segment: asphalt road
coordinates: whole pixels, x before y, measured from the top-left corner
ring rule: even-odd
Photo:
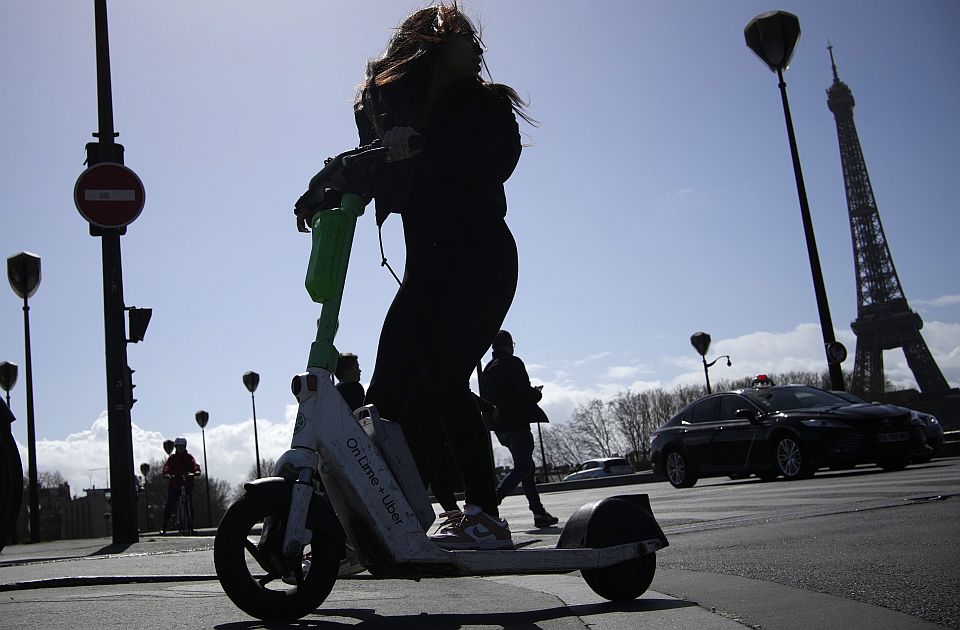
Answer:
[[[649,493],[654,511],[672,545],[658,555],[658,572],[651,589],[702,604],[714,600],[717,607],[730,606],[733,617],[751,626],[744,609],[768,610],[772,602],[759,600],[766,584],[777,585],[884,608],[955,629],[960,623],[960,458],[948,458],[890,473],[871,466],[840,472],[820,471],[812,480],[764,482],[755,479],[736,481],[720,478],[702,480],[692,489],[677,490],[665,483],[644,484],[639,491]],[[565,512],[594,494],[597,498],[619,490],[609,488],[543,495],[547,509]],[[702,579],[695,588],[671,573],[671,569],[717,576],[705,590]],[[725,601],[721,595],[733,577],[746,579],[739,590],[752,589],[758,594],[733,592],[734,600]],[[521,496],[508,505],[507,518],[526,507]]]
[[[752,628],[795,630],[818,628],[914,630],[960,626],[960,566],[956,539],[960,502],[960,459],[953,457],[889,474],[870,467],[841,473],[821,473],[811,480],[767,483],[707,478],[691,489],[676,490],[664,482],[552,492],[543,495],[544,504],[564,521],[582,504],[620,493],[646,493],[672,545],[658,553],[658,571],[650,590],[641,600],[619,604],[599,601],[577,574],[424,580],[418,584],[400,580],[344,579],[318,611],[291,627],[424,629],[517,628],[618,630],[650,628],[685,630]],[[33,588],[0,592],[0,628],[173,627],[264,628],[234,607],[213,579],[211,538],[145,538],[135,547],[123,550],[96,547],[104,541],[64,541],[46,544],[46,561],[28,561],[35,552],[27,545],[5,549],[0,582],[48,579],[53,576],[183,575],[195,580],[170,583],[112,583],[64,588]],[[501,509],[518,537],[534,536],[553,544],[561,529],[536,530],[522,495],[506,499]]]
[[[768,506],[764,519],[735,518],[717,530],[693,526],[674,528],[671,537],[674,553],[664,553],[660,566],[714,572],[777,583],[889,608],[948,627],[960,627],[960,465],[954,458],[887,474],[875,469],[821,475],[801,482],[716,484],[693,490],[684,501],[730,510],[758,505]]]

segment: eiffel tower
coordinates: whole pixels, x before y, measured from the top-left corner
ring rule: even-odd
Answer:
[[[889,250],[866,167],[853,117],[854,98],[849,87],[839,79],[832,46],[828,46],[833,72],[833,83],[827,91],[827,106],[835,116],[853,244],[857,291],[857,319],[850,325],[857,338],[854,371],[850,389],[868,400],[891,399],[884,391],[883,350],[902,348],[908,364],[922,393],[920,397],[930,399],[956,398],[957,390],[951,390],[920,333],[923,323],[921,317],[909,308]]]

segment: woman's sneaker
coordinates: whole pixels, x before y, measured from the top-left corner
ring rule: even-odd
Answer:
[[[493,517],[483,511],[477,506],[467,504],[460,516],[453,515],[429,538],[442,548],[452,550],[488,550],[513,549],[513,543],[508,524],[505,520]]]
[[[551,526],[557,524],[559,520],[558,518],[552,515],[547,512],[543,512],[542,514],[534,514],[534,521],[536,528],[543,528]]]

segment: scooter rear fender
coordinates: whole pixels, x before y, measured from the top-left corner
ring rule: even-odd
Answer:
[[[557,544],[557,548],[573,549],[578,548],[606,548],[628,543],[640,543],[647,553],[652,553],[669,545],[665,535],[653,515],[648,496],[644,494],[609,496],[596,502],[584,505],[567,520]]]

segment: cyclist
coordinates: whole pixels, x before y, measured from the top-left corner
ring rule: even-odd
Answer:
[[[165,506],[163,522],[159,533],[165,534],[168,521],[175,514],[181,491],[186,493],[187,500],[192,510],[192,495],[194,476],[200,475],[201,469],[193,457],[187,450],[187,442],[185,438],[179,437],[174,440],[175,452],[169,456],[162,469],[162,477],[169,479],[167,500]]]

